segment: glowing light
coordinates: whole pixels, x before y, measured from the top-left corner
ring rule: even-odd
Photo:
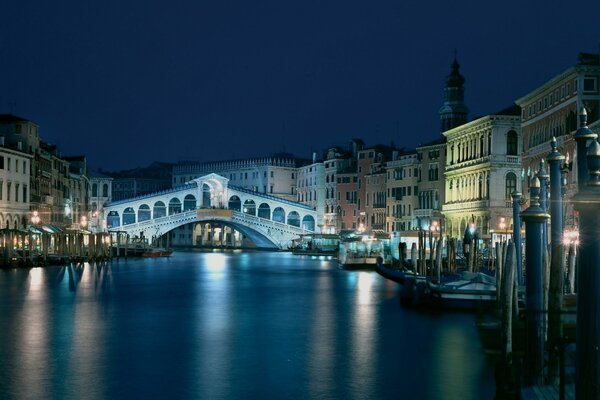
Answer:
[[[219,274],[224,271],[226,264],[225,254],[220,253],[206,253],[206,266],[209,271],[219,278],[223,275]]]

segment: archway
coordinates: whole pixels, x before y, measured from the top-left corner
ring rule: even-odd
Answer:
[[[284,223],[286,218],[285,211],[280,207],[276,207],[273,211],[272,216],[272,220],[277,222]]]
[[[183,209],[184,213],[186,211],[193,210],[197,208],[196,203],[196,197],[191,194],[189,194],[185,196],[183,204]]]
[[[157,201],[154,205],[153,210],[153,218],[155,219],[160,218],[166,216],[166,208],[165,204],[161,201]]]
[[[209,208],[212,206],[211,201],[211,189],[209,185],[205,183],[203,184],[202,193],[202,206],[205,208]]]
[[[141,204],[138,210],[138,221],[141,222],[151,219],[151,215],[150,208],[147,204]]]
[[[123,212],[123,225],[127,225],[132,224],[136,222],[136,215],[134,209],[131,207],[127,207]]]
[[[265,203],[261,203],[259,206],[258,211],[258,217],[262,218],[269,219],[271,218],[270,213],[270,207],[269,205]]]
[[[306,215],[302,220],[302,228],[306,230],[313,231],[315,230],[315,221],[313,217],[309,215]]]
[[[244,213],[247,214],[255,216],[256,214],[256,205],[254,201],[252,200],[246,200],[244,203]]]
[[[181,213],[182,209],[180,200],[177,198],[173,198],[169,201],[168,214],[169,215],[171,215]]]
[[[298,213],[299,212],[293,211],[288,214],[287,223],[287,224],[291,226],[300,227],[300,217]]]
[[[117,211],[111,211],[107,216],[107,227],[108,229],[117,227],[121,226],[120,221],[120,217]]]
[[[235,195],[231,197],[230,198],[228,202],[228,208],[232,210],[240,212],[241,210],[241,201],[239,197]]]

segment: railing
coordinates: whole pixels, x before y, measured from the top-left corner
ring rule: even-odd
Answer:
[[[489,200],[475,200],[473,201],[467,201],[452,203],[450,203],[443,205],[443,211],[451,211],[463,209],[484,208],[489,208],[490,204]]]
[[[309,210],[314,211],[313,208],[305,204],[299,202],[295,202],[275,196],[263,193],[258,192],[243,188],[229,185],[229,189],[253,195],[259,197],[270,199],[275,201],[284,203]]]

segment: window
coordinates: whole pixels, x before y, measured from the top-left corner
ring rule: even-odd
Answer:
[[[507,199],[511,199],[512,192],[516,189],[516,185],[517,179],[515,174],[511,172],[506,175],[506,183],[505,187],[506,189],[505,194],[505,198]]]
[[[596,90],[596,78],[584,78],[583,83],[583,90],[584,94],[586,92],[588,93],[597,91]]]
[[[95,182],[92,186],[92,197],[97,197],[97,185]]]
[[[512,155],[516,156],[518,153],[518,140],[517,133],[513,130],[512,130],[507,133],[507,155]]]
[[[270,171],[270,177],[273,178],[274,176],[274,171]]]
[[[23,194],[23,202],[27,202],[27,186],[25,185],[23,185],[22,192],[23,190],[22,196]]]
[[[15,202],[18,202],[18,197],[20,185],[19,184],[15,184],[14,199]]]
[[[104,197],[108,197],[108,184],[105,183],[103,186],[103,190],[102,195]]]

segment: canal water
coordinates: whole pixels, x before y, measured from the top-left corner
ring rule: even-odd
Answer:
[[[210,253],[176,252],[170,258],[122,260],[111,264],[0,270],[0,399],[414,399],[492,399],[495,391],[492,362],[482,352],[473,314],[421,312],[399,306],[397,285],[372,272],[350,272],[339,269],[335,261],[277,253]]]

